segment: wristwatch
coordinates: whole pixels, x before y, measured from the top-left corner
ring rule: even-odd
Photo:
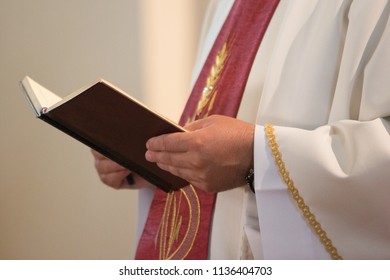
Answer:
[[[255,169],[251,168],[248,173],[245,179],[246,179],[247,184],[250,189],[253,193],[255,193],[254,184],[254,170]]]

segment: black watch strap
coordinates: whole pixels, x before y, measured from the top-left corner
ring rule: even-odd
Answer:
[[[248,174],[245,179],[246,179],[247,184],[250,189],[253,193],[255,193],[254,184],[254,172],[253,168],[251,168],[248,173]]]

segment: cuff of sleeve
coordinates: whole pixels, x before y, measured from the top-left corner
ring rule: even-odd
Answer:
[[[255,192],[259,221],[264,259],[317,259],[328,258],[320,243],[298,210],[285,185],[279,174],[269,147],[263,126],[256,126],[254,148]]]
[[[288,191],[284,183],[281,179],[279,175],[278,170],[275,164],[271,151],[268,146],[268,142],[264,130],[264,126],[257,125],[255,129],[254,150],[254,159],[255,183],[254,187],[256,192],[271,190],[275,190]],[[263,183],[266,182],[266,184]]]

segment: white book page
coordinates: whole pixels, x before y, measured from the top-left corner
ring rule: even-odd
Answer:
[[[40,117],[42,109],[50,107],[63,99],[50,91],[33,80],[30,77],[26,76],[21,83],[24,90],[27,98],[33,108],[38,117],[39,115]]]

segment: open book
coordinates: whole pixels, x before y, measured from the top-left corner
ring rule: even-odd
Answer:
[[[189,185],[186,181],[159,168],[156,164],[146,161],[145,156],[147,140],[155,136],[169,133],[186,131],[182,127],[154,112],[118,88],[103,80],[82,88],[64,98],[61,98],[36,82],[29,77],[25,77],[21,82],[21,86],[25,95],[37,117],[57,128],[123,166],[135,172],[153,184],[167,192]]]

